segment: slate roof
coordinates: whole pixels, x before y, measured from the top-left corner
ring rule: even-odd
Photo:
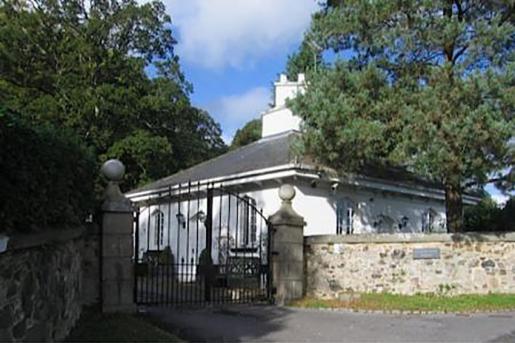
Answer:
[[[294,155],[291,151],[291,147],[294,140],[298,137],[298,133],[290,132],[289,133],[268,137],[231,151],[210,160],[206,161],[167,177],[163,178],[131,191],[127,193],[128,195],[170,186],[191,181],[198,181],[231,175],[284,165],[294,161]]]
[[[194,182],[264,169],[297,162],[292,147],[295,141],[299,136],[298,132],[291,131],[262,139],[199,164],[126,193],[129,195],[184,183],[190,181]],[[441,189],[441,184],[420,178],[401,168],[368,166],[358,175],[384,180],[386,183],[394,181],[401,182],[407,185],[422,186]],[[303,167],[311,166],[312,169],[316,165],[311,158],[304,156],[302,160]],[[320,170],[329,171],[329,175],[337,176],[335,172],[328,168],[319,165]]]

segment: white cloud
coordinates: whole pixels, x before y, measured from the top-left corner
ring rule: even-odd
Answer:
[[[318,6],[315,0],[169,0],[165,0],[168,13],[172,16],[172,23],[179,28],[179,42],[177,48],[179,56],[186,61],[207,68],[220,70],[227,66],[241,68],[252,65],[259,59],[267,56],[283,54],[294,44],[298,44],[310,21],[310,16]]]
[[[245,123],[255,118],[259,118],[260,113],[266,109],[271,99],[270,96],[270,90],[265,87],[255,87],[243,93],[234,95],[224,96],[212,103],[206,106],[209,113],[215,117],[218,121],[222,121],[227,124],[224,128],[224,134],[223,138],[228,144],[232,139],[234,134],[237,129],[242,127]]]
[[[498,206],[502,208],[506,204],[510,197],[502,194],[494,194],[496,195],[491,195],[491,197],[495,202]]]
[[[498,206],[502,208],[506,203],[509,200],[510,196],[506,194],[501,193],[493,184],[487,184],[485,188],[485,190],[489,193],[491,198],[495,201]]]

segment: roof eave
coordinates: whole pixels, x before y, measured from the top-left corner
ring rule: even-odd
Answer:
[[[199,180],[195,180],[195,184],[198,183],[205,185],[209,184],[229,186],[260,182],[274,179],[278,180],[294,176],[310,179],[324,180],[318,168],[312,165],[291,163],[268,168],[208,179]],[[438,200],[445,200],[445,192],[441,189],[408,184],[387,180],[377,179],[360,175],[356,175],[351,178],[328,177],[325,180],[330,182],[339,182],[347,185],[388,192],[426,198],[432,198]],[[168,185],[162,187],[135,193],[126,193],[126,196],[133,201],[141,201],[158,193],[165,192],[171,187],[176,185]],[[465,204],[472,205],[480,201],[480,198],[464,194],[463,199]]]

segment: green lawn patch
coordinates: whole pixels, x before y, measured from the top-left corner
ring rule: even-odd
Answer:
[[[353,296],[349,296],[350,300],[330,300],[311,298],[305,298],[292,302],[291,306],[307,308],[324,308],[328,309],[341,308],[345,308],[355,310],[381,310],[385,311],[428,312],[456,312],[461,313],[472,312],[510,310],[515,310],[515,294],[462,295],[454,296],[447,296],[434,294],[400,295],[384,293],[368,293],[366,294],[357,294]]]
[[[104,314],[91,310],[85,310],[76,326],[64,342],[184,342],[184,341],[168,332],[161,329],[153,324],[144,317],[140,315],[116,314]]]

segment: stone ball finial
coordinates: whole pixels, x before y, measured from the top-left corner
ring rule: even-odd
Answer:
[[[101,173],[110,181],[118,182],[122,180],[125,173],[125,167],[122,162],[116,159],[110,159],[103,164],[101,168]]]
[[[280,197],[282,201],[289,202],[295,197],[295,190],[293,186],[289,184],[282,184],[279,190],[279,197]]]

